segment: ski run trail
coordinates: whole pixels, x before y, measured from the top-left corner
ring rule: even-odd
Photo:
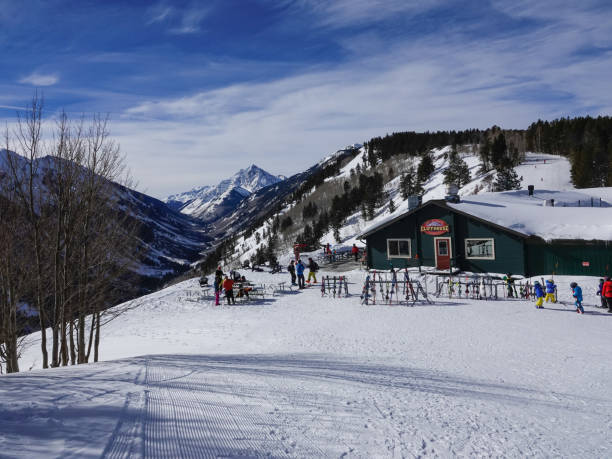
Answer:
[[[321,298],[320,285],[234,306],[215,307],[210,300],[201,300],[196,278],[130,302],[130,309],[102,328],[101,363],[40,371],[38,335],[29,337],[21,362],[22,373],[0,377],[0,457],[143,458],[256,457],[612,457],[612,315],[596,307],[595,278],[577,278],[585,293],[586,314],[578,315],[571,306],[558,303],[537,311],[531,301],[487,301],[434,298],[435,303],[410,306],[361,305],[359,297],[365,273],[349,271],[349,298]],[[274,283],[286,280],[287,274],[245,273],[256,282]],[[569,277],[556,278],[562,300],[569,301]]]

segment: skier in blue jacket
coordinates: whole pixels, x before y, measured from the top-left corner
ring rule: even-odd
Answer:
[[[549,300],[553,303],[557,302],[555,294],[556,290],[556,284],[555,286],[553,279],[548,279],[550,280],[546,280],[546,292],[545,301],[548,302]]]
[[[296,271],[298,279],[298,283],[299,289],[304,289],[305,287],[305,282],[304,273],[305,267],[301,260],[301,259],[297,261],[296,267]]]
[[[578,285],[576,282],[571,282],[570,286],[572,290],[572,294],[575,299],[576,312],[581,314],[585,313],[582,305],[583,298],[582,293],[582,289]]]
[[[535,281],[534,284],[534,292],[537,299],[536,302],[536,308],[544,308],[543,306],[544,296],[545,296],[543,288],[541,284],[537,281]]]

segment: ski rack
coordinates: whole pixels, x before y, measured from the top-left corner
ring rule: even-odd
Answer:
[[[324,298],[345,298],[350,296],[348,289],[348,276],[333,276],[327,275],[322,277],[321,282],[321,296]]]
[[[490,276],[466,275],[458,275],[454,276],[436,276],[436,297],[460,298],[484,300],[528,300],[533,297],[533,285],[527,281],[514,281],[509,283],[503,280],[494,278]]]
[[[422,302],[433,303],[430,299],[426,290],[427,283],[425,277],[424,281],[425,289],[420,280],[411,279],[409,275],[408,271],[385,271],[369,270],[364,281],[361,297],[361,303],[365,305],[406,305],[413,306],[418,302]]]

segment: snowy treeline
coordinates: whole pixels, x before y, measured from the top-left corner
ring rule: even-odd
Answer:
[[[83,119],[73,122],[62,112],[48,133],[43,114],[42,98],[34,97],[31,105],[18,119],[14,129],[5,128],[0,155],[0,368],[8,372],[19,372],[20,336],[35,328],[41,329],[41,354],[43,367],[82,363],[98,359],[102,311],[115,303],[119,286],[116,281],[125,274],[127,265],[133,258],[136,226],[125,213],[118,213],[114,207],[111,181],[123,181],[126,177],[118,146],[110,139],[107,119],[95,116],[87,125]],[[47,337],[47,326],[51,336]]]

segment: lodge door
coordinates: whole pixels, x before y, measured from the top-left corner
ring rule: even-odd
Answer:
[[[434,237],[436,269],[441,270],[447,270],[450,268],[451,252],[451,242],[450,238],[446,237]]]

